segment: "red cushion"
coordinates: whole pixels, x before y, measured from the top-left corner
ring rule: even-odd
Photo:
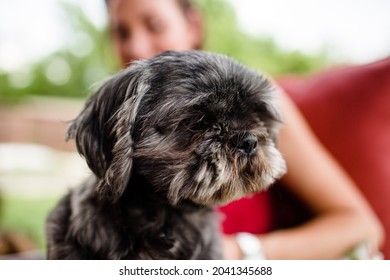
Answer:
[[[388,237],[385,243],[384,252],[386,259],[390,259],[390,58],[389,58],[364,66],[347,67],[333,70],[306,79],[290,78],[279,79],[279,83],[298,105],[309,124],[320,140],[341,164],[357,184],[374,209],[384,226]]]

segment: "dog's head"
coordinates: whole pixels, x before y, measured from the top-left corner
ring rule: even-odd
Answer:
[[[98,190],[101,196],[114,201],[119,199],[127,187],[133,172],[140,174],[154,187],[155,191],[164,193],[172,205],[187,199],[200,204],[224,203],[265,188],[285,173],[285,162],[276,147],[276,142],[280,116],[274,100],[276,91],[272,84],[267,78],[224,56],[194,51],[192,52],[166,52],[151,59],[136,63],[107,81],[88,101],[84,109],[71,125],[68,131],[68,138],[75,138],[78,150],[85,158],[90,168],[100,180]]]

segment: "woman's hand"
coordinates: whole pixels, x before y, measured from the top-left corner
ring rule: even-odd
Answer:
[[[243,258],[243,255],[239,247],[234,235],[223,235],[222,238],[222,246],[223,258],[226,260],[238,260]]]

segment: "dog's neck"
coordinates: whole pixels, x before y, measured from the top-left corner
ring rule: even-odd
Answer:
[[[180,201],[177,205],[172,205],[167,198],[167,194],[162,191],[156,191],[156,188],[151,185],[144,176],[137,173],[134,173],[131,177],[125,192],[120,200],[126,204],[130,203],[132,205],[141,205],[143,206],[151,204],[153,205],[152,209],[168,209],[184,211],[188,212],[197,211],[201,208],[210,208],[205,206],[197,204],[189,200],[184,200]]]

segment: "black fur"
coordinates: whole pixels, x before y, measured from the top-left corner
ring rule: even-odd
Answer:
[[[224,56],[195,52],[166,52],[151,59],[139,62],[108,80],[88,101],[84,109],[69,128],[67,137],[75,139],[78,150],[94,174],[87,182],[63,198],[49,216],[47,223],[48,257],[52,259],[221,259],[221,253],[218,234],[218,222],[211,205],[225,203],[265,188],[285,173],[285,164],[276,147],[277,134],[280,117],[274,101],[275,89],[267,78]]]

